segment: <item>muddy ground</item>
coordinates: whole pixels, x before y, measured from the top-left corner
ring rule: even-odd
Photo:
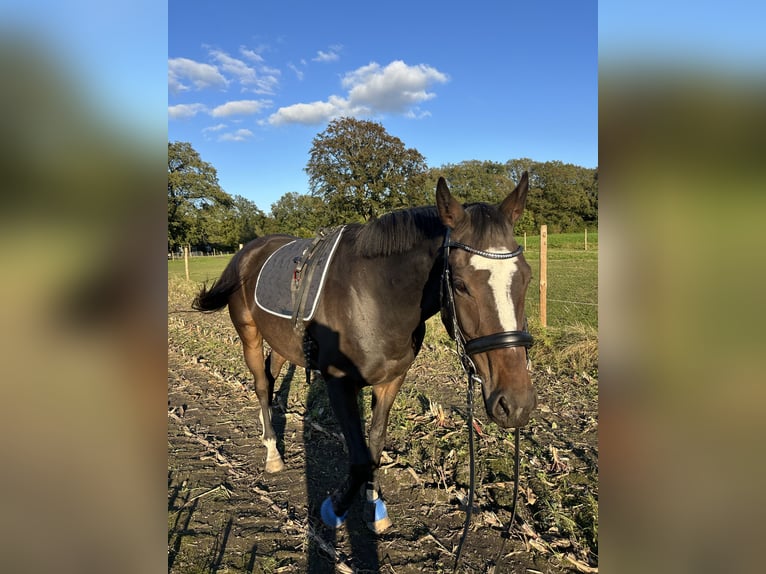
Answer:
[[[258,405],[241,353],[240,344],[226,312],[205,315],[188,311],[194,286],[174,281],[169,285],[168,399],[168,571],[178,573],[227,572],[383,572],[402,573],[452,571],[465,517],[464,503],[469,485],[465,385],[451,346],[438,322],[428,323],[432,331],[393,408],[382,468],[382,489],[394,525],[382,535],[372,534],[362,522],[362,504],[352,506],[347,523],[335,532],[325,528],[319,518],[319,504],[344,478],[347,465],[344,442],[327,403],[323,381],[317,373],[308,387],[302,370],[286,365],[278,382],[275,427],[287,468],[278,474],[264,473],[265,448],[261,444]],[[521,471],[518,515],[510,539],[501,536],[510,516],[513,475],[513,435],[488,421],[480,398],[477,404],[476,491],[472,523],[459,568],[466,572],[597,572],[598,559],[597,372],[546,365],[533,355],[533,377],[539,393],[539,407],[521,437]],[[369,393],[364,393],[365,414],[369,416]]]

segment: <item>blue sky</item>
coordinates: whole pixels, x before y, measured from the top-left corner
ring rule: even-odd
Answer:
[[[599,51],[601,63],[624,64],[627,60],[680,65],[716,72],[758,74],[762,79],[766,66],[766,35],[763,30],[766,19],[766,3],[753,0],[645,0],[641,2],[625,2],[617,0],[601,0],[598,7]]]
[[[503,162],[524,156],[538,161],[559,160],[588,167],[597,166],[597,3],[593,1],[525,2],[477,1],[466,5],[393,0],[383,3],[353,2],[300,2],[287,0],[229,1],[170,0],[168,18],[168,140],[187,141],[216,169],[224,191],[249,198],[265,211],[286,192],[309,192],[305,168],[313,139],[333,117],[348,115],[380,122],[389,133],[422,153],[431,167],[474,159]]]

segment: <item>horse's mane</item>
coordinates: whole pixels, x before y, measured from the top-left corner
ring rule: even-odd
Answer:
[[[444,234],[445,228],[439,217],[435,206],[428,206],[400,210],[388,213],[365,224],[356,224],[347,226],[354,237],[356,253],[361,256],[370,258],[387,256],[408,251],[423,241],[427,241]],[[495,234],[502,239],[508,232],[509,221],[496,207],[483,203],[464,204],[471,222],[471,226],[476,236],[490,239]]]
[[[355,236],[355,248],[358,255],[369,258],[387,256],[404,252],[413,248],[421,242],[432,239],[443,234],[445,228],[441,222],[434,206],[428,206],[400,210],[388,213],[363,225],[349,226],[351,231]]]

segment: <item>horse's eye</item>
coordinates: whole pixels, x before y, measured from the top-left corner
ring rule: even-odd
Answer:
[[[461,279],[456,278],[453,283],[455,291],[461,294],[468,295],[469,291],[465,282]]]

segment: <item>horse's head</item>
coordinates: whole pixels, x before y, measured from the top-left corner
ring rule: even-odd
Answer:
[[[537,400],[527,367],[526,346],[532,342],[525,328],[525,296],[532,272],[513,236],[513,226],[523,212],[528,188],[528,177],[525,171],[518,185],[499,205],[475,204],[464,207],[452,196],[444,179],[440,178],[437,186],[436,203],[441,220],[448,229],[448,261],[451,284],[446,287],[452,290],[458,327],[467,343],[466,347],[481,379],[485,407],[490,418],[502,427],[518,427],[526,425]],[[442,308],[445,327],[456,337],[448,311]]]

